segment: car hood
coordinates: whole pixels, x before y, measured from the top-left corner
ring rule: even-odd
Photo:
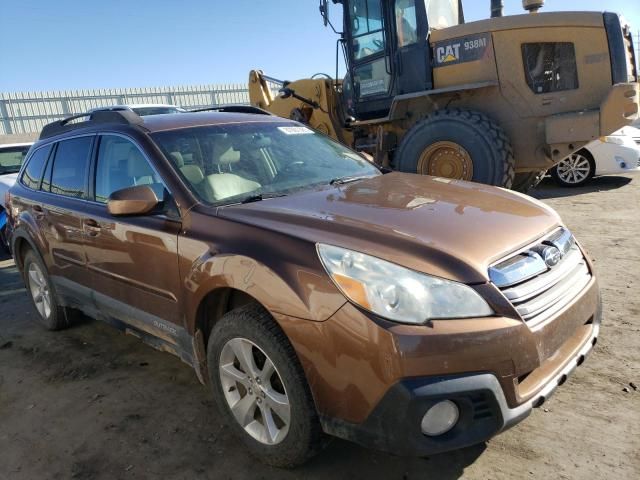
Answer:
[[[533,198],[499,188],[469,182],[401,173],[391,173],[340,186],[296,193],[289,196],[220,209],[218,213],[222,217],[315,242],[332,244],[370,254],[422,272],[469,283],[479,283],[488,281],[487,266],[502,257],[534,241],[560,224],[559,216],[551,209]]]

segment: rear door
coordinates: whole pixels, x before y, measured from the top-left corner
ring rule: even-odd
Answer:
[[[49,272],[58,294],[66,298],[67,303],[83,305],[90,297],[90,292],[87,286],[87,275],[83,224],[82,220],[88,197],[88,179],[89,159],[95,139],[95,135],[87,135],[59,141],[55,146],[44,173],[41,188],[42,194],[40,198],[43,203],[34,203],[31,207],[39,223],[39,230],[45,238],[49,256],[52,263],[49,267]]]
[[[175,344],[184,337],[182,310],[180,306],[180,279],[178,270],[177,241],[181,223],[172,199],[161,179],[142,150],[132,139],[119,134],[100,135],[97,145],[91,185],[91,201],[85,213],[84,226],[86,236],[88,267],[95,300],[101,310],[113,319],[123,320],[135,330],[152,334],[171,344]],[[136,185],[149,185],[164,204],[152,213],[144,216],[114,217],[107,212],[107,201],[112,192]]]

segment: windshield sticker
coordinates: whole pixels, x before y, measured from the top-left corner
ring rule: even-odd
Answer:
[[[360,97],[374,95],[387,92],[387,87],[384,79],[369,79],[360,81]]]
[[[282,132],[287,135],[294,135],[313,134],[313,132],[310,128],[299,126],[301,127],[295,127],[291,126],[293,127],[278,127],[278,129]]]

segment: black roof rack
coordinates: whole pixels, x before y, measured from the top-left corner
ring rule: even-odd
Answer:
[[[63,133],[77,129],[87,127],[97,123],[104,124],[110,123],[130,125],[143,125],[143,119],[134,112],[130,110],[101,110],[97,111],[84,113],[68,117],[62,120],[50,123],[44,126],[39,137],[41,140],[47,138]],[[74,123],[69,123],[80,118],[86,118],[88,120]]]
[[[257,107],[246,105],[212,105],[212,106],[190,110],[187,112],[192,113],[210,111],[224,112],[231,113],[243,113],[265,115],[272,115],[271,113],[263,109]]]

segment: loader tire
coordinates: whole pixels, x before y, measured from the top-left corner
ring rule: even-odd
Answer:
[[[403,139],[396,156],[396,168],[403,172],[418,173],[466,180],[509,188],[513,185],[515,174],[515,163],[512,146],[504,130],[487,116],[479,112],[456,109],[444,109],[435,112],[412,127]]]

